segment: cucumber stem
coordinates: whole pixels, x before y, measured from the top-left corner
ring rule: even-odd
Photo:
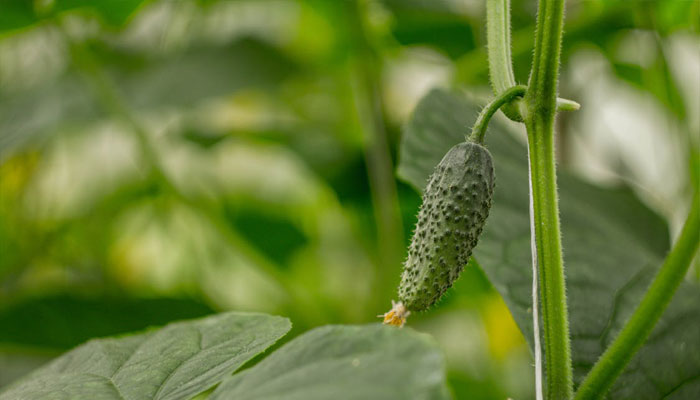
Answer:
[[[520,85],[516,85],[504,91],[482,109],[473,127],[468,140],[477,143],[483,143],[484,137],[489,123],[493,115],[502,107],[510,103],[515,99],[519,97],[523,97],[527,91],[527,87]]]

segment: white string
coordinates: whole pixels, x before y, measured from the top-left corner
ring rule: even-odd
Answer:
[[[542,375],[542,359],[540,338],[539,329],[539,313],[538,290],[538,270],[537,265],[538,259],[537,252],[535,228],[534,214],[533,191],[532,174],[530,164],[530,152],[528,147],[528,170],[529,192],[529,210],[531,237],[531,246],[533,279],[532,288],[532,307],[533,325],[534,345],[535,367],[535,378],[536,400],[543,400]]]

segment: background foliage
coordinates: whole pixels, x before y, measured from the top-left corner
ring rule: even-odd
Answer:
[[[401,132],[418,100],[433,87],[468,89],[470,102],[457,110],[445,104],[423,117],[426,125],[466,129],[489,94],[482,1],[327,1],[323,0],[139,1],[0,0],[0,387],[89,338],[127,332],[223,310],[259,311],[288,317],[294,324],[286,340],[319,325],[370,322],[391,303],[420,197],[412,187],[395,178]],[[659,263],[688,208],[689,195],[700,182],[700,69],[697,1],[570,0],[568,4],[560,93],[583,104],[581,110],[558,119],[558,161],[568,173],[562,179],[562,205],[565,251],[573,257],[597,254],[602,264],[642,277]],[[412,316],[410,326],[433,335],[446,354],[450,386],[456,398],[529,399],[532,393],[531,358],[525,341],[500,296],[479,268],[467,268],[453,291],[429,314]],[[506,205],[522,206],[524,168],[516,163],[497,165],[496,204],[505,208],[492,226],[522,227],[521,216]],[[530,62],[535,1],[513,1],[513,53],[517,80],[525,83]],[[498,266],[528,264],[526,238],[498,251],[486,239],[475,254],[500,293]],[[648,223],[616,213],[624,231],[574,213],[587,207],[604,212],[609,205],[635,216],[642,212]],[[504,121],[489,134],[524,139],[521,130]],[[626,187],[607,190],[570,180],[570,174],[606,187]],[[522,159],[522,149],[515,147],[504,159]],[[700,281],[697,265],[687,285]],[[527,287],[505,301],[517,302]],[[514,312],[519,325],[528,319]],[[601,330],[581,331],[582,338]]]

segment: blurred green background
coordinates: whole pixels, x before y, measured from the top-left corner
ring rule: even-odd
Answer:
[[[465,88],[478,98],[489,99],[483,0],[232,0],[228,1],[52,0],[0,0],[0,388],[52,357],[92,337],[116,334],[223,310],[249,310],[288,316],[295,323],[291,337],[318,325],[375,322],[395,298],[401,265],[420,201],[419,195],[393,175],[401,131],[418,99],[433,87]],[[699,1],[568,0],[560,94],[581,103],[582,110],[558,116],[558,163],[587,179],[604,185],[627,184],[651,207],[667,218],[674,236],[687,211],[692,190],[700,184],[700,10]],[[411,316],[410,327],[433,334],[447,355],[450,384],[457,399],[532,399],[533,371],[531,356],[504,303],[478,268],[467,268],[455,287],[433,312]],[[517,81],[527,82],[537,2],[512,0],[513,54]],[[690,278],[700,280],[697,264]]]

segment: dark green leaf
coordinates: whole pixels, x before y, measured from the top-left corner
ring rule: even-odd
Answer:
[[[188,399],[212,387],[238,368],[245,362],[274,343],[291,328],[288,319],[258,314],[224,313],[202,319],[175,323],[158,330],[131,336],[93,340],[69,352],[29,375],[0,394],[2,400],[24,399],[83,399],[87,400],[104,399],[126,400],[147,399]]]
[[[250,208],[228,205],[224,212],[229,223],[242,235],[263,254],[280,265],[285,266],[296,252],[308,244],[308,237],[288,219],[275,215]]]
[[[365,326],[329,326],[316,329],[307,333],[287,344],[252,368],[235,375],[222,383],[210,397],[214,400],[232,399],[241,400],[270,400],[274,399],[297,400],[364,400],[368,399],[379,400],[444,399],[449,398],[445,384],[444,362],[440,352],[430,338],[407,329],[402,330],[387,326],[369,325]]]
[[[401,45],[407,45],[426,44],[442,50],[451,58],[457,58],[465,53],[474,49],[476,45],[473,29],[469,21],[464,15],[460,15],[448,1],[408,1],[384,0],[385,4],[393,14],[392,33]]]
[[[668,249],[667,227],[661,218],[648,209],[626,188],[604,189],[586,183],[564,172],[560,172],[558,178],[574,365],[576,382],[580,381],[615,335],[640,299]],[[497,182],[492,210],[482,237],[474,253],[490,280],[504,298],[527,340],[532,342],[530,231],[528,213],[527,149],[515,140],[506,128],[494,120],[487,135],[487,145],[494,158]],[[617,399],[658,399],[672,393],[679,399],[696,399],[700,390],[700,315],[700,291],[696,285],[684,283],[648,342],[633,360],[611,392],[610,397]],[[475,105],[460,94],[434,90],[421,101],[405,131],[400,153],[399,175],[421,190],[433,168],[451,146],[462,140],[477,114]]]
[[[24,0],[0,0],[0,32],[22,28],[30,25],[36,22],[36,20],[32,1]]]
[[[56,0],[53,11],[57,12],[81,9],[86,9],[95,13],[106,23],[113,26],[122,26],[134,12],[145,0],[101,0],[97,1],[91,0]]]
[[[200,317],[213,312],[209,307],[191,300],[162,298],[146,299],[111,298],[82,298],[66,295],[48,297],[28,300],[0,311],[0,344],[38,347],[52,349],[68,349],[94,337],[106,336],[144,329],[150,326],[161,325],[175,320]]]
[[[216,134],[188,127],[186,130],[181,133],[180,138],[185,141],[192,143],[204,149],[210,149],[215,147],[219,144],[225,141],[228,136],[227,134]]]
[[[29,0],[0,0],[0,32],[24,28],[35,24],[54,13],[78,11],[85,11],[97,16],[108,25],[115,27],[121,27],[145,0],[55,0],[51,2],[36,2]]]

